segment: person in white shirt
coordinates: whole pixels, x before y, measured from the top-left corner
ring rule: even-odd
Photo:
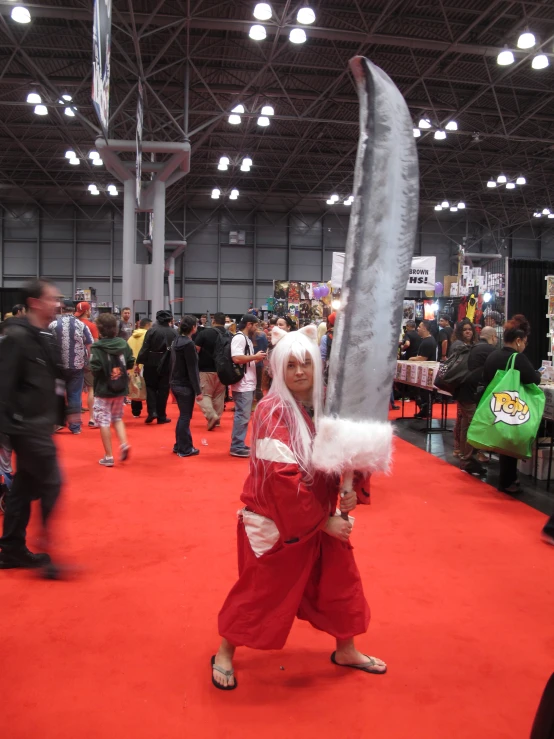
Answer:
[[[263,352],[255,353],[251,339],[255,335],[258,318],[252,314],[246,314],[241,317],[236,335],[232,338],[231,353],[233,362],[237,365],[244,365],[244,374],[241,380],[231,386],[233,400],[235,404],[235,409],[230,454],[237,457],[248,457],[250,453],[250,448],[246,446],[245,442],[256,386],[256,362],[265,359],[267,353]]]

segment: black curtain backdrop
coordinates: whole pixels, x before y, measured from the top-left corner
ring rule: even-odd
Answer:
[[[507,317],[521,313],[525,315],[531,324],[531,334],[526,353],[535,368],[540,367],[542,360],[549,359],[548,354],[550,341],[547,337],[549,330],[549,321],[546,316],[548,311],[548,303],[546,299],[546,285],[545,276],[554,274],[554,261],[526,259],[510,259],[508,267],[508,306]]]
[[[2,319],[6,312],[11,312],[13,306],[19,303],[23,303],[23,291],[19,288],[0,288],[0,312]]]

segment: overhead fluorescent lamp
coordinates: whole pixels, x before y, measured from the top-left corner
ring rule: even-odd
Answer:
[[[496,188],[497,184],[495,180],[491,178],[487,183],[487,187],[490,188]]]
[[[228,166],[227,164],[220,161],[218,164],[218,170],[223,171],[224,171],[228,170]]]
[[[72,108],[70,107],[66,107],[64,111],[65,115],[68,117],[75,117],[75,114]]]
[[[431,123],[429,119],[425,117],[422,117],[418,123],[418,127],[421,129],[430,129],[431,127]]]
[[[245,165],[249,167],[253,166],[253,162],[251,158],[249,157],[245,157],[243,160],[243,165]]]
[[[72,101],[72,96],[68,94],[63,94],[62,96],[62,100],[66,102],[68,102]]]
[[[548,57],[544,54],[539,54],[534,56],[532,62],[532,68],[536,70],[540,70],[549,67],[549,61]]]
[[[336,202],[330,199],[329,198],[326,202],[326,204],[330,205],[334,205],[335,203]]]
[[[271,19],[272,15],[272,11],[271,6],[267,3],[258,3],[255,7],[253,13],[254,17],[259,20],[264,21]]]
[[[11,12],[11,17],[14,21],[22,24],[26,24],[30,22],[31,18],[29,10],[23,6],[15,6]]]
[[[500,52],[497,57],[497,63],[502,66],[506,66],[511,65],[515,61],[513,53],[507,49]]]
[[[211,193],[211,198],[214,199],[219,199],[221,193],[220,189],[216,188],[214,188]]]
[[[72,165],[76,166],[80,164],[80,161],[77,157],[73,157],[69,159],[70,166],[71,165]]]
[[[307,38],[304,29],[298,28],[293,28],[290,32],[289,36],[289,40],[293,43],[297,44],[301,44],[305,42]]]
[[[543,215],[548,215],[550,214],[550,210],[548,208],[544,208],[542,212]]]
[[[449,202],[446,200],[445,200],[441,203],[441,207],[444,208],[448,208],[449,206]]]
[[[253,25],[249,31],[249,37],[254,40],[259,41],[264,40],[267,35],[265,27],[261,25]]]
[[[435,205],[434,210],[437,211],[442,211],[442,207],[439,203],[438,205]]]
[[[338,194],[334,194],[329,198],[334,202],[338,202],[339,200],[339,196]]]
[[[548,216],[549,219],[554,219],[554,214],[552,213],[551,212]]]
[[[506,185],[506,189],[510,190],[515,189],[516,186],[515,183],[511,182],[508,182]]]
[[[451,206],[450,208],[450,212],[458,212],[458,207],[454,206]]]
[[[536,41],[534,34],[528,31],[526,31],[519,35],[517,44],[518,48],[523,49],[527,49],[531,48],[535,45]]]
[[[231,198],[229,199],[235,200],[237,199],[239,195],[239,191],[236,189],[232,189],[229,197]]]
[[[434,138],[437,140],[442,140],[446,139],[446,132],[443,130],[436,130],[434,134]]]
[[[466,208],[465,202],[461,201],[462,202],[459,202],[457,207],[461,210]]]
[[[48,114],[48,110],[46,106],[44,105],[36,105],[34,109],[34,113],[37,115],[44,116]]]
[[[95,166],[102,166],[103,164],[103,160],[99,157],[92,160],[92,165]]]
[[[497,178],[497,183],[500,184],[504,184],[507,182],[507,178],[504,174],[500,174]]]
[[[457,131],[458,129],[458,125],[456,121],[450,121],[446,124],[445,129],[449,131]]]
[[[526,179],[525,177],[520,175],[516,180],[516,185],[520,185],[519,186],[527,184],[526,183]]]
[[[257,124],[262,127],[266,127],[270,125],[270,119],[266,116],[259,116],[257,120]]]
[[[235,114],[231,114],[228,119],[229,124],[234,125],[239,125],[241,122],[241,118],[240,116]]]
[[[249,172],[250,170],[250,166],[247,165],[243,162],[241,165],[240,170],[244,172]]]
[[[88,158],[92,160],[99,159],[100,157],[99,153],[97,151],[93,150],[92,149],[89,153]]]
[[[89,184],[87,189],[91,192],[92,191],[97,189],[97,186],[94,184]]]
[[[75,151],[71,150],[67,150],[65,154],[65,158],[70,159],[77,157]]]
[[[304,7],[299,9],[297,16],[297,20],[299,24],[308,25],[314,23],[316,18],[315,13],[313,9],[309,7]]]
[[[270,105],[264,105],[260,113],[264,116],[273,116],[274,114],[274,108]]]
[[[32,104],[34,105],[41,104],[42,102],[41,96],[37,93],[36,92],[32,92],[27,95],[26,101],[28,104]]]

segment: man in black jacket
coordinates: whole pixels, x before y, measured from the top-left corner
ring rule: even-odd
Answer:
[[[34,554],[26,548],[26,530],[30,516],[32,500],[40,498],[44,533],[62,487],[56,449],[52,437],[54,426],[63,420],[64,392],[59,353],[54,336],[46,329],[56,315],[60,292],[50,280],[39,279],[26,286],[26,317],[11,320],[6,326],[4,338],[0,346],[0,432],[8,436],[17,459],[17,471],[11,488],[6,495],[3,535],[0,539],[0,569],[45,567],[44,573],[52,577],[53,567],[47,554]]]
[[[461,416],[460,437],[460,465],[461,469],[471,474],[486,475],[486,470],[476,458],[476,451],[467,441],[467,433],[477,407],[477,390],[479,385],[483,383],[483,374],[485,363],[489,355],[495,350],[497,343],[497,336],[495,330],[491,327],[486,327],[481,330],[480,341],[470,349],[468,360],[468,374],[457,392],[456,397]]]
[[[156,418],[158,424],[169,423],[171,419],[167,418],[166,409],[169,394],[170,358],[170,348],[176,337],[176,333],[169,323],[174,319],[170,311],[162,310],[157,312],[155,325],[146,333],[143,345],[137,358],[137,364],[144,364],[144,377],[147,390],[147,403],[148,415],[145,422],[150,425]]]
[[[199,368],[202,393],[202,401],[197,401],[208,423],[207,427],[208,431],[212,431],[219,422],[224,410],[225,392],[226,388],[220,381],[216,371],[214,358],[218,334],[231,336],[225,328],[225,314],[218,312],[214,314],[212,327],[205,327],[202,331],[198,330],[194,339],[198,353]]]

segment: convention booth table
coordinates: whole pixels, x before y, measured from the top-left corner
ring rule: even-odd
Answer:
[[[543,437],[538,436],[535,441],[533,458],[526,460],[521,460],[518,464],[518,468],[523,474],[532,475],[537,479],[547,482],[547,490],[549,490],[554,452],[554,382],[546,382],[539,385],[545,396],[545,407],[543,415]]]
[[[423,392],[427,392],[429,399],[429,411],[426,426],[423,430],[427,433],[439,433],[447,430],[448,400],[452,397],[450,393],[435,387],[434,383],[440,364],[439,362],[416,362],[408,360],[397,360],[396,384],[419,388]],[[437,402],[437,398],[440,403],[441,409],[440,423],[438,427],[433,427],[432,420],[433,404]],[[401,419],[405,419],[405,399],[402,395],[402,412]]]

